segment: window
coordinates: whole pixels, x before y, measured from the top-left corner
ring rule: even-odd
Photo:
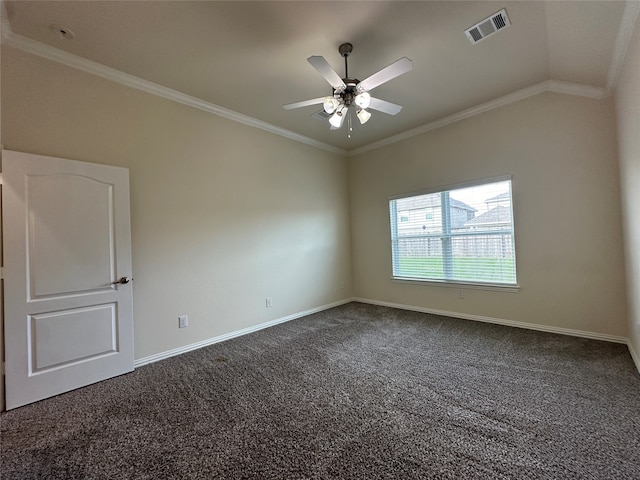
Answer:
[[[393,277],[399,279],[504,286],[516,286],[516,269],[511,189],[511,178],[503,178],[468,184],[446,190],[430,191],[417,195],[393,197],[389,203],[391,227]],[[420,212],[420,215],[411,215],[411,212]]]

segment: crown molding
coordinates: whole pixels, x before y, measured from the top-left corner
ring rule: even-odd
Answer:
[[[140,78],[42,43],[14,33],[8,27],[5,31],[5,20],[6,16],[3,12],[3,36],[2,43],[29,53],[111,81],[132,88],[139,90],[194,108],[240,123],[252,127],[256,128],[305,144],[337,154],[346,155],[347,151],[251,117],[155,83]]]
[[[0,14],[2,22],[2,43],[41,57],[100,77],[133,88],[246,125],[266,131],[301,143],[337,154],[351,157],[407,139],[524,99],[545,92],[549,92],[601,99],[609,96],[614,89],[640,12],[640,1],[627,0],[619,29],[613,56],[609,69],[606,88],[556,80],[548,80],[439,119],[421,126],[361,147],[348,151],[279,127],[206,101],[103,65],[12,32],[3,0],[0,0]]]
[[[617,35],[611,62],[609,68],[606,85],[606,89],[611,92],[615,91],[617,84],[618,78],[622,69],[626,55],[640,12],[640,1],[634,0],[627,0],[623,13]]]
[[[545,92],[552,92],[587,97],[597,99],[603,99],[610,94],[606,89],[590,85],[552,80],[548,80],[492,100],[479,105],[453,114],[432,122],[359,148],[349,151],[348,156],[354,156],[416,136],[457,122],[527,98]]]
[[[610,91],[605,88],[586,84],[582,84],[555,80],[550,80],[546,82],[547,86],[546,90],[550,92],[573,95],[597,99],[602,99],[611,95]]]
[[[440,119],[401,133],[353,150],[349,151],[349,156],[354,156],[416,136],[480,114],[546,91],[546,82],[534,85],[507,95],[476,106],[453,114]]]

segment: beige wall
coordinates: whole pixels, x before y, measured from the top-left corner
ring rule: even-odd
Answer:
[[[624,224],[625,248],[627,271],[627,293],[629,316],[629,334],[636,357],[636,361],[640,369],[640,312],[640,217],[638,213],[640,205],[640,22],[638,22],[626,56],[624,67],[619,79],[615,95],[619,144],[621,190]]]
[[[596,100],[546,93],[350,159],[319,150],[153,96],[3,46],[2,57],[2,138],[4,148],[129,167],[131,176],[136,358],[144,357],[355,296],[378,301],[625,337],[627,333],[614,100]],[[513,182],[519,293],[464,289],[464,299],[458,299],[458,289],[391,282],[388,195],[512,173]],[[629,213],[626,233],[629,270],[631,316],[638,351],[640,316],[637,294],[640,283],[640,257],[634,249],[640,242],[640,223],[631,217],[631,207],[640,204],[640,147],[638,143],[638,64],[628,62],[616,96],[622,160],[623,201]],[[189,314],[191,326],[177,329],[177,315]],[[639,58],[638,33],[627,58]],[[263,307],[266,296],[273,297],[273,309]]]
[[[4,145],[7,149],[129,167],[131,187],[135,333],[135,356],[141,358],[351,297],[347,164],[340,156],[227,120],[86,74],[4,46],[2,56],[2,121]],[[188,329],[177,329],[179,314],[191,317]],[[265,309],[265,297],[273,298],[273,308]]]
[[[627,335],[615,120],[612,99],[594,100],[573,96],[545,93],[353,158],[350,162],[353,286],[357,297],[418,307],[623,337]],[[388,206],[388,196],[439,186],[444,186],[505,174],[513,174],[513,191],[518,282],[522,289],[517,293],[464,289],[464,299],[458,299],[459,289],[392,282]]]

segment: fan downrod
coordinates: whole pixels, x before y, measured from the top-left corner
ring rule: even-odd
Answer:
[[[340,45],[338,50],[340,54],[344,58],[345,70],[345,76],[343,80],[347,86],[345,91],[342,96],[348,108],[351,104],[353,96],[352,94],[355,92],[355,87],[359,82],[359,80],[349,78],[348,71],[348,65],[347,58],[351,53],[353,49],[353,45],[350,43],[344,43]]]

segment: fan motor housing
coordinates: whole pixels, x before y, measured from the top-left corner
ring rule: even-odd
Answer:
[[[340,97],[343,101],[346,107],[350,107],[358,93],[357,86],[360,82],[358,79],[350,78],[344,78],[343,81],[346,85],[346,89],[339,91],[334,90],[334,96]]]

